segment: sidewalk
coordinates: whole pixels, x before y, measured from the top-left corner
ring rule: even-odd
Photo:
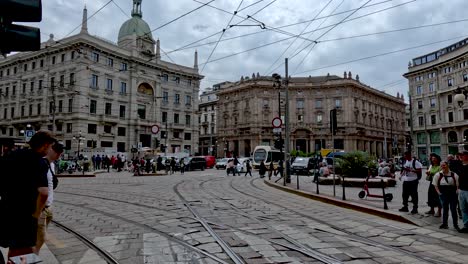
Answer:
[[[45,243],[41,248],[39,256],[43,262],[41,263],[50,264],[56,264],[60,263],[52,253],[49,249]],[[5,258],[7,257],[8,249],[2,248],[0,246],[0,250]]]
[[[306,197],[327,203],[359,211],[402,222],[409,223],[419,226],[430,227],[434,229],[438,229],[442,221],[441,217],[423,214],[430,209],[427,205],[427,191],[430,183],[424,179],[420,180],[418,188],[419,200],[418,214],[402,213],[398,211],[402,206],[402,182],[398,180],[399,175],[396,176],[397,182],[395,187],[387,187],[384,192],[393,194],[393,200],[387,203],[388,209],[384,210],[384,202],[382,198],[377,198],[367,197],[361,200],[357,194],[363,189],[359,187],[346,187],[345,192],[346,200],[342,200],[343,194],[343,188],[340,184],[335,186],[335,196],[333,196],[333,185],[319,185],[319,195],[316,194],[316,184],[312,182],[313,176],[299,176],[299,191],[297,188],[297,175],[291,175],[291,182],[283,186],[283,178],[276,183],[275,182],[279,177],[272,177],[271,180],[264,178],[266,183],[271,186]],[[369,193],[382,195],[382,188],[370,188]],[[449,216],[449,230],[453,230],[451,216]],[[413,204],[410,201],[408,209],[412,209]],[[462,220],[458,220],[459,226],[463,226]]]

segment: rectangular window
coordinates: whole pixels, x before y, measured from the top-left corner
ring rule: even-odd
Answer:
[[[72,113],[73,107],[73,99],[69,99],[68,102],[68,112],[71,113]]]
[[[96,114],[97,106],[97,101],[95,100],[90,100],[90,113],[92,114]]]
[[[32,67],[30,67],[34,70],[36,67],[36,62],[34,62],[36,61],[32,62]]]
[[[449,87],[453,86],[453,80],[454,79],[450,78],[447,80],[448,84]]]
[[[97,125],[95,124],[88,124],[88,134],[96,134],[97,132]]]
[[[341,108],[342,106],[342,104],[341,99],[336,99],[335,102],[335,107],[337,108]]]
[[[75,77],[74,73],[70,73],[69,76],[69,83],[70,85],[74,85],[75,83]]]
[[[33,114],[33,105],[29,105],[29,116],[32,116]]]
[[[434,83],[429,83],[429,92],[434,92]]]
[[[304,109],[304,99],[296,99],[296,105],[297,109]]]
[[[185,98],[185,105],[191,105],[192,99],[193,98],[189,95],[186,95]]]
[[[58,112],[61,113],[63,109],[63,100],[59,100],[58,103]]]
[[[2,118],[7,119],[7,108],[4,108],[4,116],[3,114],[4,117]]]
[[[431,115],[431,124],[434,125],[436,124],[436,115]]]
[[[173,80],[176,84],[180,84],[180,77],[174,77]]]
[[[137,113],[139,118],[141,119],[145,119],[146,117],[146,106],[144,105],[139,104],[138,106]]]
[[[162,81],[167,82],[168,80],[168,75],[166,74],[164,74],[161,76],[162,80]]]
[[[120,105],[119,116],[121,118],[125,118],[126,114],[126,109],[125,105]]]
[[[464,73],[466,74],[463,74],[463,81],[466,82],[468,81],[468,74]]]
[[[26,83],[23,83],[22,88],[22,94],[25,94],[26,92]]]
[[[317,122],[318,123],[322,123],[323,119],[323,115],[321,114],[317,114],[317,120],[316,118]]]
[[[315,103],[315,108],[322,108],[322,100],[316,100]]]
[[[416,93],[417,95],[421,95],[422,93],[422,86],[417,86],[416,89]]]
[[[179,138],[179,132],[178,131],[174,131],[173,133],[173,137],[177,139]]]
[[[74,51],[72,51],[71,54],[71,59],[73,60],[75,57],[76,52]]]
[[[15,114],[15,109],[16,108],[12,107],[11,108],[10,115],[11,113],[10,117],[13,118],[14,118]]]
[[[95,62],[99,62],[99,54],[96,52],[92,52],[91,56],[93,61]]]
[[[17,67],[14,67],[13,69],[13,73],[16,74],[17,72]]]
[[[51,77],[50,81],[50,85],[53,89],[55,86],[55,77]]]
[[[125,142],[117,142],[117,152],[126,152],[125,146]]]
[[[420,116],[418,118],[418,122],[419,126],[424,126],[424,117]]]
[[[113,81],[112,79],[107,79],[107,83],[106,90],[108,91],[112,91]]]
[[[107,58],[107,66],[112,67],[113,67],[113,59],[111,58]]]
[[[15,95],[16,93],[16,86],[13,86],[12,89],[12,95]],[[9,87],[6,87],[5,90],[5,96],[8,96],[9,94]]]
[[[107,115],[111,115],[112,113],[112,104],[110,103],[106,103],[105,106],[105,114]]]
[[[49,102],[49,113],[53,113],[55,109],[54,110],[55,106],[54,108],[54,102],[52,101],[53,102]]]
[[[32,93],[34,90],[34,82],[30,82],[30,92]]]
[[[65,60],[65,54],[62,54],[61,57],[61,62],[64,62]]]
[[[163,94],[163,102],[168,102],[168,92],[164,91]]]
[[[463,112],[464,120],[468,120],[468,109],[464,109]]]
[[[40,61],[40,67],[42,68],[44,65],[44,61],[42,58]]]
[[[26,72],[28,69],[28,64],[24,64],[24,71]]]
[[[121,65],[121,66],[120,70],[123,71],[127,71],[127,67],[128,69],[127,64],[127,63],[122,62]]]
[[[175,98],[174,103],[176,104],[180,104],[180,94],[175,94]]]
[[[38,90],[42,90],[43,84],[43,80],[39,80],[38,86]]]
[[[104,133],[106,133],[111,134],[112,132],[112,126],[110,125],[104,125]]]
[[[126,128],[124,127],[118,127],[118,136],[126,136]]]
[[[66,126],[66,132],[68,133],[72,133],[72,123],[67,123]]]
[[[431,98],[430,100],[430,104],[431,108],[435,108],[436,106],[436,98]]]
[[[269,105],[269,103],[268,99],[263,99],[263,107],[268,107]]]
[[[191,133],[185,133],[184,136],[184,140],[191,140]]]
[[[54,56],[52,56],[52,65],[54,65],[56,61],[56,57]]]
[[[39,102],[37,105],[37,114],[40,115],[41,115],[41,105]]]
[[[423,109],[423,102],[422,101],[418,101],[417,103],[418,107],[418,109]]]
[[[427,140],[427,137],[425,133],[418,133],[417,136],[417,143],[420,144],[425,144]]]
[[[165,123],[168,121],[167,118],[168,117],[167,112],[162,112],[162,122]]]
[[[299,115],[297,116],[298,118],[298,122],[304,122],[304,115]]]
[[[454,122],[453,112],[448,112],[448,121],[450,122]]]
[[[24,117],[25,115],[25,107],[23,104],[21,107],[21,117]]]
[[[448,94],[447,99],[447,101],[450,105],[451,102],[452,104],[453,98],[451,94]]]
[[[179,114],[175,113],[174,114],[174,124],[178,124],[179,122]]]
[[[60,77],[60,87],[62,87],[63,88],[65,84],[65,77],[66,76],[62,75]]]
[[[93,74],[91,79],[91,83],[90,84],[91,88],[96,88],[97,90],[98,86],[98,75]]]
[[[187,125],[191,125],[191,116],[189,115],[185,115],[185,124]]]
[[[121,82],[120,89],[120,94],[126,94],[126,89],[127,85],[126,82]]]

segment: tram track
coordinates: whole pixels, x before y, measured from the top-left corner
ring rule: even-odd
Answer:
[[[397,251],[417,259],[428,263],[439,264],[446,263],[446,261],[435,259],[428,257],[423,257],[413,252],[401,248],[396,246],[390,246],[374,240],[350,232],[329,221],[325,221],[316,217],[294,210],[279,203],[275,202],[270,199],[267,199],[260,197],[258,192],[253,192],[256,194],[255,196],[237,187],[233,184],[233,180],[231,180],[229,186],[234,190],[244,195],[251,197],[255,199],[259,199],[268,204],[269,203],[279,207],[286,211],[290,211],[305,218],[312,219],[318,223],[329,226],[341,232],[346,233],[349,238],[354,241],[373,246],[377,246],[383,249]],[[255,190],[259,190],[266,193],[270,196],[274,195],[270,192],[267,191],[253,184],[257,179],[250,180],[250,184]],[[278,200],[284,200],[284,196],[275,195],[279,198]],[[320,231],[329,233],[329,231],[325,230]]]

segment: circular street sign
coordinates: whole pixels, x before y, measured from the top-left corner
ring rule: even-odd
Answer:
[[[279,117],[275,117],[272,121],[272,126],[275,128],[280,128],[282,125],[282,121]]]
[[[151,132],[154,134],[158,134],[158,133],[160,129],[158,125],[153,125],[151,128]]]

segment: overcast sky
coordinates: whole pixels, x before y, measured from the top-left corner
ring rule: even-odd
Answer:
[[[153,31],[153,37],[161,40],[161,49],[169,55],[162,54],[162,59],[193,67],[193,52],[198,49],[200,72],[205,76],[201,89],[223,81],[237,81],[242,76],[250,76],[255,72],[265,76],[276,72],[284,76],[284,58],[289,57],[289,75],[294,76],[313,76],[331,74],[342,76],[344,71],[351,71],[354,77],[358,73],[362,82],[393,95],[402,92],[407,100],[408,84],[402,76],[407,70],[408,63],[411,59],[447,46],[468,36],[468,14],[468,0],[397,0],[393,1],[379,0],[229,0],[216,0],[165,26],[161,26],[203,5],[193,0],[142,0],[143,18]],[[82,11],[85,1],[90,16],[106,4],[109,0],[43,0],[43,21],[39,24],[44,42],[52,32],[56,39],[79,33],[79,29],[70,32],[81,23]],[[88,21],[88,32],[117,43],[119,27],[130,17],[133,0],[114,0]],[[337,40],[341,38],[461,20],[465,21],[403,31]],[[427,44],[437,43],[391,54],[354,62],[350,61]],[[194,42],[196,46],[174,51]],[[352,20],[333,27],[331,25],[351,19]],[[290,36],[304,34],[299,39]],[[244,20],[248,15],[255,19]],[[239,16],[232,17],[235,10]],[[354,14],[351,10],[360,8]],[[206,3],[210,0],[198,0]],[[222,39],[215,48],[218,39]],[[247,34],[251,35],[232,39]]]

